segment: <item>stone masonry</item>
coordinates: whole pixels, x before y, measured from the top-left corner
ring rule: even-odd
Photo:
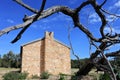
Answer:
[[[57,75],[61,73],[66,74],[71,74],[71,70],[70,57],[70,48],[62,43],[54,39],[53,34],[53,32],[45,32],[45,37],[41,39],[31,42],[21,46],[21,53],[22,61],[21,72],[28,72],[30,76],[31,75],[37,75],[39,76],[42,72],[47,71],[52,74],[55,75]]]

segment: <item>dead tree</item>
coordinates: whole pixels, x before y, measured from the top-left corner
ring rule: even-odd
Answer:
[[[13,26],[8,27],[2,30],[0,30],[0,36],[4,35],[4,34],[8,33],[13,30],[15,30],[21,28],[23,29],[19,32],[19,33],[11,43],[15,43],[16,42],[20,39],[22,35],[30,26],[32,24],[37,21],[52,15],[58,12],[60,12],[68,16],[73,20],[74,26],[75,28],[79,28],[90,40],[91,41],[91,45],[95,47],[96,49],[96,51],[91,54],[89,59],[87,63],[88,64],[83,65],[83,67],[77,72],[76,76],[86,75],[93,67],[99,68],[101,70],[110,74],[112,80],[117,80],[116,78],[116,74],[114,72],[112,67],[110,63],[107,59],[108,57],[112,56],[112,57],[116,56],[120,56],[120,50],[108,53],[105,54],[105,50],[109,47],[113,45],[118,44],[120,43],[120,34],[116,33],[117,34],[112,34],[112,31],[108,33],[104,33],[104,30],[108,23],[106,19],[106,15],[105,14],[111,15],[116,17],[120,17],[119,15],[113,14],[109,12],[104,9],[103,10],[103,5],[105,5],[107,1],[108,0],[105,0],[100,4],[97,3],[97,0],[87,0],[83,2],[83,3],[78,6],[75,6],[78,8],[72,9],[66,6],[54,6],[49,8],[45,10],[44,11],[44,7],[45,5],[47,0],[43,0],[39,10],[37,10],[24,3],[22,0],[12,0],[14,1],[25,8],[34,13],[30,16],[25,15],[25,17],[23,19],[23,23]],[[81,23],[80,18],[81,18],[79,14],[84,7],[88,6],[89,5],[93,8],[95,12],[99,17],[101,21],[101,25],[96,27],[100,28],[99,30],[101,37],[97,38],[94,36],[92,32],[88,29]],[[101,63],[101,61],[105,61],[108,67],[107,67]],[[100,55],[99,61],[95,59],[99,56]]]

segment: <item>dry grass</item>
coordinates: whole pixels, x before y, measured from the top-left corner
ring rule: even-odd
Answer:
[[[87,76],[84,77],[92,77],[93,79],[94,80],[99,80],[100,73],[101,74],[103,74],[103,72],[96,72],[96,69],[92,69]],[[75,73],[79,70],[74,68],[71,70],[72,74],[73,76],[74,74]],[[83,78],[83,80],[84,80],[84,79]]]
[[[10,72],[11,71],[19,71],[21,69],[11,68],[0,68],[0,80],[2,80],[2,76],[6,73]],[[87,76],[88,77],[89,76],[95,79],[95,80],[99,80],[100,73],[101,74],[103,74],[103,72],[96,72],[95,73],[96,69],[92,69]],[[72,69],[71,70],[73,76],[74,74],[75,73],[79,70],[74,68]]]
[[[0,68],[0,80],[2,80],[2,76],[6,73],[10,72],[11,71],[19,71],[21,69],[11,68]]]

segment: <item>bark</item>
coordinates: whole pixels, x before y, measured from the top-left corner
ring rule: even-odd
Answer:
[[[83,68],[80,68],[76,75],[76,76],[87,75],[91,70],[94,66],[93,60],[100,54],[100,51],[97,50],[96,52],[91,55],[86,64],[81,67]],[[107,43],[100,43],[102,44],[98,47],[102,50],[104,50],[106,47]]]
[[[113,36],[112,31],[112,29],[110,33],[104,34],[104,30],[106,26],[108,23],[106,19],[106,17],[105,13],[109,15],[115,16],[116,17],[120,17],[119,15],[116,15],[111,13],[107,11],[102,8],[103,6],[107,1],[108,0],[105,0],[100,4],[97,3],[97,0],[87,0],[85,1],[76,8],[74,9],[68,8],[70,7],[62,6],[54,6],[45,10],[44,9],[44,5],[45,7],[46,0],[43,0],[42,4],[39,10],[37,10],[24,3],[22,0],[13,0],[16,2],[20,5],[32,12],[34,13],[33,15],[29,16],[25,15],[23,19],[23,22],[24,23],[9,27],[8,27],[2,30],[0,30],[0,36],[2,36],[4,34],[8,33],[13,30],[15,30],[21,28],[23,28],[22,29],[16,37],[12,42],[13,43],[14,43],[20,39],[22,35],[30,26],[32,24],[37,21],[52,15],[58,12],[62,12],[64,14],[68,16],[73,20],[74,26],[79,28],[93,43],[93,44],[92,44],[96,49],[97,50],[93,53],[91,55],[86,64],[81,68],[79,70],[76,75],[77,76],[85,75],[89,73],[94,66],[96,66],[95,62],[94,64],[94,59],[100,54],[102,54],[102,56],[100,61],[98,61],[98,64],[102,60],[107,60],[106,58],[110,56],[119,56],[120,54],[120,50],[114,52],[108,53],[105,55],[103,52],[110,46],[120,43],[120,34],[118,33],[114,34]],[[95,26],[100,28],[99,30],[101,37],[98,38],[94,36],[92,32],[84,26],[80,20],[81,16],[79,14],[84,7],[88,5],[92,5],[91,6],[98,15],[101,20],[101,25],[99,26]],[[102,67],[100,67],[103,71],[107,71],[104,68],[106,67],[101,66],[101,63],[97,65]],[[94,44],[95,42],[101,44],[100,46],[95,44]],[[110,72],[114,74],[115,73],[111,70],[107,70]],[[111,64],[108,64],[106,65],[110,67]],[[105,58],[105,59],[101,59],[103,58]],[[108,60],[107,62],[109,63]],[[115,77],[114,79],[116,80]]]

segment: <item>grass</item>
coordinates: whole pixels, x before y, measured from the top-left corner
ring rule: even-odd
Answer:
[[[4,74],[9,72],[12,71],[19,71],[21,69],[17,68],[0,68],[0,80],[3,80],[1,79]]]
[[[99,80],[100,73],[101,74],[103,74],[103,72],[96,72],[96,69],[92,69],[87,76],[89,76],[93,78],[95,80]],[[75,73],[79,70],[75,68],[74,68],[71,70],[73,76],[74,74]]]
[[[2,69],[2,71],[11,70],[19,70],[15,68],[0,68],[0,72]]]
[[[74,73],[75,73],[80,69],[74,68],[71,69],[71,74],[74,75]]]
[[[15,68],[0,68],[0,80],[1,80],[1,76],[5,74],[6,73],[10,72],[11,71],[19,71],[21,69]],[[88,76],[90,76],[94,78],[94,80],[99,80],[100,73],[101,74],[103,74],[103,72],[97,72],[99,73],[95,72],[96,70],[97,69],[93,69],[89,72]],[[79,69],[73,68],[71,70],[73,76],[75,72],[76,73],[78,70]]]

